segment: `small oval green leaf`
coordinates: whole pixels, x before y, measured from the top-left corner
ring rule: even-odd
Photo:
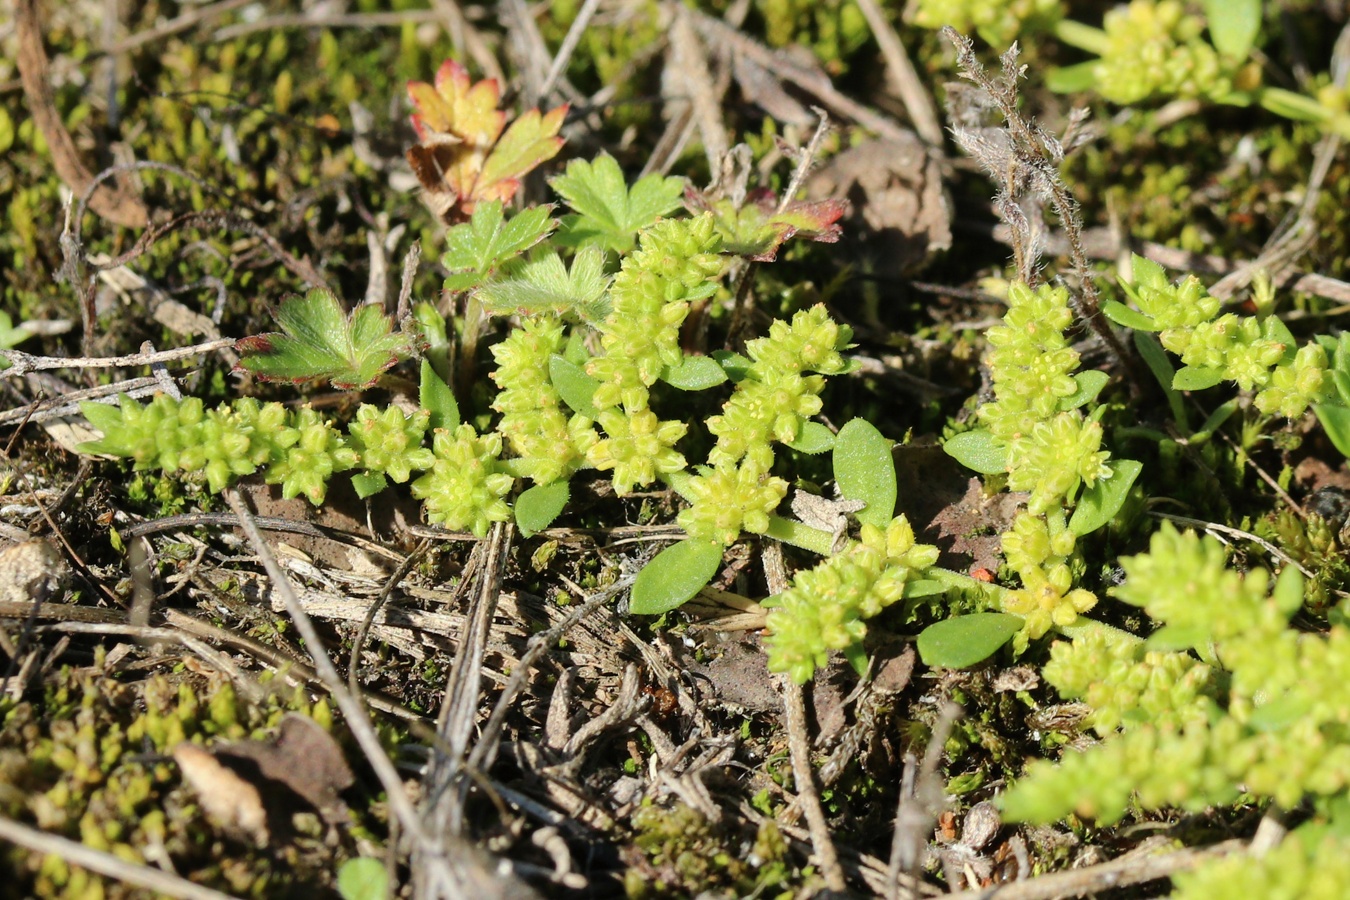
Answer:
[[[1325,404],[1317,404],[1314,408],[1315,413],[1332,443],[1343,455],[1350,457],[1350,408],[1341,405]]]
[[[353,475],[351,479],[358,498],[365,499],[383,490],[389,484],[383,472],[364,472]]]
[[[1262,17],[1262,0],[1204,0],[1204,9],[1213,45],[1222,55],[1233,61],[1245,61],[1249,56],[1260,30]]]
[[[431,363],[424,358],[421,363],[419,397],[419,405],[430,412],[429,425],[431,429],[441,428],[452,431],[458,427],[461,420],[456,398],[447,384],[435,371]]]
[[[716,542],[689,539],[675,544],[658,553],[637,575],[630,599],[630,612],[637,615],[659,615],[677,608],[689,600],[711,581],[721,564],[724,547]]]
[[[338,870],[337,887],[342,900],[383,900],[388,894],[388,876],[386,867],[383,861],[370,857],[361,857],[347,860]]]
[[[1023,618],[1005,613],[976,613],[951,618],[933,624],[920,633],[917,640],[917,648],[923,662],[930,666],[952,668],[965,668],[985,660],[1010,640],[1023,627]]]
[[[514,506],[516,524],[523,536],[528,538],[550,526],[565,507],[570,498],[570,484],[564,480],[544,485],[537,485],[528,489],[520,494]]]
[[[1139,331],[1155,331],[1159,330],[1152,318],[1117,301],[1107,300],[1102,305],[1103,314],[1117,324]]]
[[[741,354],[729,351],[712,351],[711,356],[724,370],[733,382],[739,382],[746,376],[753,364],[750,359]]]
[[[550,379],[564,402],[574,411],[590,418],[595,418],[598,414],[591,401],[599,382],[587,374],[582,367],[555,353],[550,357],[549,366]]]
[[[1074,533],[1080,536],[1090,533],[1110,522],[1124,505],[1133,484],[1142,470],[1142,463],[1131,459],[1114,460],[1109,464],[1112,471],[1111,477],[1098,479],[1091,488],[1085,490],[1079,503],[1070,519],[1069,526]]]
[[[697,391],[711,388],[728,380],[728,375],[715,359],[704,356],[685,356],[677,367],[667,366],[662,372],[661,379],[675,388],[686,391]]]
[[[1220,369],[1185,366],[1176,372],[1172,382],[1173,389],[1183,391],[1192,391],[1208,389],[1220,383],[1223,379],[1223,373]]]
[[[943,451],[965,466],[979,473],[988,475],[1001,474],[1007,471],[1008,450],[1006,445],[997,439],[987,429],[978,429],[953,436],[943,444]]]
[[[834,448],[835,440],[835,435],[825,426],[819,423],[807,421],[803,424],[796,440],[786,445],[794,450],[810,455],[814,455],[826,452]]]
[[[860,522],[884,529],[890,523],[894,513],[897,491],[897,481],[890,442],[872,425],[864,420],[856,418],[847,422],[835,437],[832,460],[833,472],[841,494],[846,499],[863,501],[868,505],[856,514]]]

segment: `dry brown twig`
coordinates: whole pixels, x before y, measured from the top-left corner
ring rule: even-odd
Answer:
[[[876,38],[886,64],[888,76],[896,95],[902,102],[918,135],[932,147],[941,149],[945,137],[932,98],[923,84],[895,30],[886,19],[878,0],[856,0],[859,8]]]

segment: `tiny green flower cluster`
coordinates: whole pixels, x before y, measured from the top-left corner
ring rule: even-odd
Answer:
[[[859,648],[867,632],[865,621],[904,597],[906,583],[935,564],[939,553],[935,546],[916,543],[912,527],[903,515],[894,518],[885,531],[864,523],[858,543],[811,569],[797,574],[790,589],[764,602],[771,607],[766,623],[769,670],[786,673],[799,685],[811,679],[816,669],[826,667],[830,652]]]
[[[490,349],[499,367],[490,375],[501,389],[491,407],[504,415],[496,429],[520,459],[518,470],[541,485],[567,478],[583,465],[586,453],[597,441],[592,420],[578,413],[569,415],[548,375],[550,357],[563,351],[564,343],[562,323],[555,316],[541,316],[526,320],[503,341]]]
[[[1090,632],[1071,641],[1058,641],[1051,647],[1051,660],[1042,668],[1042,675],[1065,699],[1081,699],[1094,709],[1087,720],[1096,733],[1104,736],[1125,724],[1181,725],[1192,718],[1205,717],[1216,709],[1211,698],[1213,690],[1213,668],[1184,653],[1146,649],[1143,644],[1113,639],[1102,632]]]
[[[367,472],[382,474],[397,483],[406,483],[414,470],[425,470],[432,466],[434,458],[433,452],[422,445],[429,422],[430,412],[420,409],[408,415],[393,405],[384,409],[364,404],[358,408],[355,419],[347,425],[352,448],[358,453],[361,464]]]
[[[1177,284],[1170,284],[1153,263],[1139,271],[1141,263],[1136,258],[1137,282],[1130,289],[1141,311],[1152,320],[1163,346],[1180,357],[1185,365],[1215,373],[1217,379],[1233,381],[1244,391],[1258,391],[1253,402],[1261,412],[1294,418],[1303,414],[1309,406],[1325,400],[1332,392],[1326,351],[1317,343],[1310,343],[1292,353],[1292,338],[1276,318],[1241,317],[1231,312],[1219,315],[1220,301],[1209,294],[1196,276],[1189,275]]]
[[[1167,646],[1201,655],[1212,673],[1186,655],[1173,660],[1089,644],[1058,651],[1046,674],[1072,694],[1088,696],[1096,689],[1104,729],[1114,720],[1128,727],[1087,752],[1066,754],[1058,763],[1035,763],[1005,797],[1005,811],[1014,819],[1050,822],[1072,811],[1108,823],[1118,820],[1130,806],[1132,792],[1144,809],[1170,806],[1193,810],[1230,802],[1244,792],[1294,809],[1309,795],[1334,798],[1350,787],[1350,698],[1343,686],[1350,681],[1350,627],[1335,623],[1324,633],[1302,633],[1287,624],[1303,600],[1303,582],[1296,570],[1286,569],[1268,595],[1269,578],[1262,569],[1241,575],[1226,568],[1223,549],[1214,539],[1179,533],[1167,522],[1152,538],[1149,553],[1123,559],[1127,581],[1114,593],[1166,626],[1158,636]]]
[[[514,483],[512,476],[499,470],[499,459],[502,449],[502,437],[494,432],[480,436],[471,425],[462,424],[452,432],[438,428],[433,437],[434,461],[429,471],[412,483],[413,497],[423,500],[428,520],[451,529],[467,529],[479,537],[485,536],[492,522],[510,521],[511,509],[503,499],[511,490]]]
[[[665,367],[680,364],[679,330],[692,302],[712,296],[724,264],[718,253],[722,243],[709,213],[695,218],[662,220],[641,233],[639,249],[624,260],[610,290],[612,310],[600,328],[604,355],[591,358],[586,371],[600,382],[591,399],[606,435],[586,448],[586,460],[599,471],[613,470],[614,489],[622,495],[654,481],[658,474],[679,471],[685,467],[685,459],[673,446],[687,431],[685,423],[660,421],[648,408],[649,389]]]
[[[710,297],[716,290],[725,263],[718,254],[723,243],[715,228],[711,213],[692,218],[662,220],[641,233],[639,249],[624,259],[610,289],[611,311],[600,327],[605,354],[591,359],[586,371],[601,382],[591,401],[600,410],[621,405],[634,412],[647,408],[648,390],[666,366],[677,366],[682,358],[678,331],[689,311],[689,303]]]
[[[1076,538],[1066,525],[1065,512],[1083,485],[1091,486],[1112,473],[1106,462],[1110,454],[1101,448],[1103,434],[1100,424],[1077,409],[1065,409],[1066,401],[1080,390],[1074,375],[1080,361],[1065,333],[1074,320],[1066,288],[1044,284],[1035,289],[1017,281],[1009,286],[1008,309],[1002,324],[989,330],[989,363],[996,401],[981,406],[979,416],[992,436],[1007,446],[1008,488],[1029,492],[1028,504],[1002,539],[1008,566],[1020,577],[1023,587],[1006,593],[1001,602],[1003,610],[1025,617],[1026,625],[1014,640],[1019,651],[1054,626],[1068,626],[1096,604],[1096,597],[1090,591],[1073,588],[1074,574],[1070,566]]]
[[[797,439],[805,422],[820,411],[825,376],[845,372],[848,364],[840,353],[851,339],[851,330],[832,321],[822,304],[796,313],[790,323],[776,319],[767,336],[747,342],[746,352],[752,363],[719,414],[708,419],[708,429],[718,440],[708,459],[711,470],[692,478],[688,491],[693,505],[681,513],[680,523],[692,537],[733,544],[742,530],[761,534],[769,528],[769,516],[787,493],[787,482],[769,474],[775,458],[770,441],[791,442]]]
[[[83,414],[104,433],[102,439],[80,445],[83,452],[131,458],[137,471],[159,469],[167,474],[176,471],[204,474],[211,491],[221,491],[232,479],[266,469],[266,482],[280,485],[286,499],[304,495],[316,506],[323,502],[327,481],[333,474],[355,468],[359,457],[327,420],[308,407],[290,413],[279,403],[260,404],[249,397],[207,412],[199,398],[178,400],[160,393],[145,407],[129,397],[122,397],[118,408],[98,403],[82,403]]]
[[[1233,75],[1213,47],[1200,36],[1205,27],[1203,19],[1186,13],[1184,4],[1175,0],[1133,0],[1127,5],[1114,8],[1105,14],[1103,25],[1107,44],[1093,72],[1096,89],[1105,98],[1121,105],[1137,103],[1151,96],[1224,98],[1233,92]]]
[[[963,33],[977,32],[984,41],[1001,50],[1022,36],[1051,30],[1064,14],[1062,0],[919,0],[913,8],[912,21],[916,26],[936,30],[948,25]]]
[[[1002,544],[1007,564],[1021,579],[1023,587],[1006,592],[1001,603],[1003,610],[1023,617],[1027,623],[1015,638],[1015,647],[1021,653],[1030,641],[1044,635],[1054,626],[1067,626],[1095,606],[1097,597],[1087,590],[1073,587],[1075,576],[1072,564],[1075,551],[1076,537],[1066,524],[1064,512],[1058,509],[1045,515],[1037,515],[1027,508],[1018,513],[1010,530],[1002,536]]]
[[[720,414],[708,419],[708,429],[718,440],[708,459],[711,466],[733,465],[745,457],[766,473],[774,461],[770,441],[789,443],[797,439],[804,422],[821,410],[820,394],[825,384],[824,376],[846,372],[848,364],[839,351],[847,347],[852,337],[851,329],[831,321],[823,304],[795,313],[790,324],[777,319],[771,326],[768,336],[747,342],[746,351],[753,363]]]
[[[1250,854],[1234,854],[1189,871],[1182,871],[1171,875],[1176,889],[1171,895],[1172,900],[1247,900],[1251,898],[1297,898],[1301,900],[1338,900],[1350,896],[1350,840],[1343,834],[1302,834],[1302,828],[1289,835],[1280,845],[1261,856]]]
[[[769,529],[769,518],[787,493],[788,485],[785,480],[769,475],[748,457],[738,464],[722,462],[713,469],[690,480],[688,491],[692,505],[681,512],[678,519],[680,525],[692,538],[713,541],[729,546],[738,539],[743,530],[760,535]]]

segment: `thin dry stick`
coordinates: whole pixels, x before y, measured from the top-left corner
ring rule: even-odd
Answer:
[[[72,138],[55,106],[54,95],[49,76],[49,61],[42,41],[42,28],[37,11],[37,0],[17,0],[14,10],[18,49],[16,58],[31,117],[48,144],[53,165],[62,181],[75,193],[92,188],[91,208],[100,216],[118,225],[133,228],[143,228],[149,223],[149,213],[141,199],[132,190],[129,183],[116,187],[100,186],[80,158]]]
[[[877,0],[855,0],[877,41],[887,65],[887,71],[896,94],[903,104],[916,131],[923,140],[933,147],[942,147],[945,137],[930,95],[916,71],[895,30],[887,20]]]
[[[168,350],[111,357],[40,357],[10,349],[0,349],[0,355],[9,360],[12,367],[5,373],[11,376],[24,375],[31,371],[70,368],[104,368],[149,365],[183,359],[235,345],[235,339],[219,339],[196,345]]]
[[[582,7],[578,12],[564,39],[540,88],[539,95],[541,99],[549,94],[566,67],[582,35],[599,6],[600,0],[585,0]]]
[[[498,522],[493,528],[485,549],[486,562],[468,617],[468,624],[458,643],[458,651],[448,679],[437,730],[446,744],[435,757],[428,792],[435,806],[444,803],[444,818],[439,822],[453,834],[458,834],[462,826],[463,805],[458,791],[452,789],[452,782],[463,769],[467,747],[474,728],[482,679],[482,667],[492,619],[498,602],[505,563],[510,550],[513,527]]]
[[[514,667],[509,681],[505,684],[468,760],[468,769],[485,773],[493,765],[499,745],[500,733],[510,708],[523,688],[536,662],[551,650],[577,624],[611,599],[631,586],[636,577],[626,576],[589,597],[566,617],[548,629],[533,636],[525,652]]]
[[[806,720],[802,688],[786,676],[780,676],[788,733],[790,754],[798,803],[805,815],[813,847],[828,888],[833,891],[846,891],[847,885],[816,788],[810,762],[809,737]]]
[[[141,31],[127,37],[111,46],[108,51],[110,55],[118,55],[184,31],[253,2],[255,0],[218,0],[218,2],[192,9],[155,27]]]
[[[1125,857],[1085,868],[1064,871],[993,887],[946,894],[943,900],[1058,900],[1064,898],[1085,896],[1109,889],[1117,889],[1168,877],[1177,872],[1189,870],[1220,857],[1242,851],[1247,846],[1244,840],[1231,840],[1205,848],[1189,848],[1166,854]]]
[[[952,727],[962,710],[949,701],[943,707],[929,739],[922,762],[916,769],[916,761],[911,754],[906,757],[900,794],[897,803],[893,840],[888,872],[888,900],[897,900],[902,879],[912,884],[924,857],[924,850],[942,806],[943,785],[937,774],[944,748]]]
[[[383,27],[401,27],[406,23],[437,22],[440,14],[426,9],[410,9],[405,11],[337,14],[328,15],[286,14],[228,26],[217,30],[212,35],[213,41],[222,42],[260,31],[269,31],[287,28],[350,28],[365,29]]]
[[[387,803],[405,831],[423,847],[432,847],[416,810],[409,799],[397,770],[383,748],[361,702],[348,691],[325,648],[322,639],[299,599],[286,573],[282,570],[257,525],[252,512],[236,489],[228,487],[223,494],[238,518],[242,529],[273,583],[273,588],[282,600],[314,663],[316,672],[341,711],[351,732],[385,790]]]
[[[96,850],[66,838],[36,829],[6,817],[0,817],[0,839],[37,853],[52,855],[102,876],[182,900],[233,900],[230,895],[196,884],[181,877],[143,864],[132,863],[106,852]]]
[[[380,593],[368,609],[353,640],[348,667],[348,686],[354,695],[360,694],[359,672],[361,657],[367,637],[376,617],[397,587],[429,548],[429,541],[424,540],[421,545],[408,554],[385,584]]]

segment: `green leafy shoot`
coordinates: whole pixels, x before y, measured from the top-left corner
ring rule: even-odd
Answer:
[[[446,290],[468,291],[482,284],[507,262],[516,258],[547,237],[558,223],[550,217],[551,206],[530,207],[506,221],[503,215],[503,205],[499,200],[477,204],[470,221],[451,227],[446,234],[447,249],[441,262],[451,273],[445,282]]]
[[[237,367],[264,381],[298,384],[317,378],[327,379],[335,388],[342,390],[361,390],[372,386],[382,373],[413,352],[414,339],[408,333],[394,333],[392,319],[375,305],[362,305],[348,316],[335,296],[327,289],[315,288],[303,296],[294,295],[284,300],[274,317],[283,333],[270,333],[243,338],[234,345],[243,357]]]
[[[639,615],[658,615],[680,607],[711,581],[721,563],[724,549],[721,544],[711,541],[689,539],[678,542],[661,551],[638,574],[631,593],[630,612]]]
[[[683,179],[652,174],[641,179],[629,188],[617,162],[610,155],[601,155],[592,162],[579,159],[571,161],[563,174],[551,180],[551,186],[575,213],[563,217],[557,243],[574,247],[589,245],[619,253],[627,253],[635,249],[637,232],[680,207],[684,183]]]
[[[563,315],[573,314],[588,323],[602,322],[610,312],[606,295],[611,279],[604,274],[604,252],[596,247],[585,247],[578,251],[569,270],[556,252],[550,252],[511,268],[510,277],[488,282],[479,289],[476,296],[485,309],[495,314],[538,315],[544,313]]]

